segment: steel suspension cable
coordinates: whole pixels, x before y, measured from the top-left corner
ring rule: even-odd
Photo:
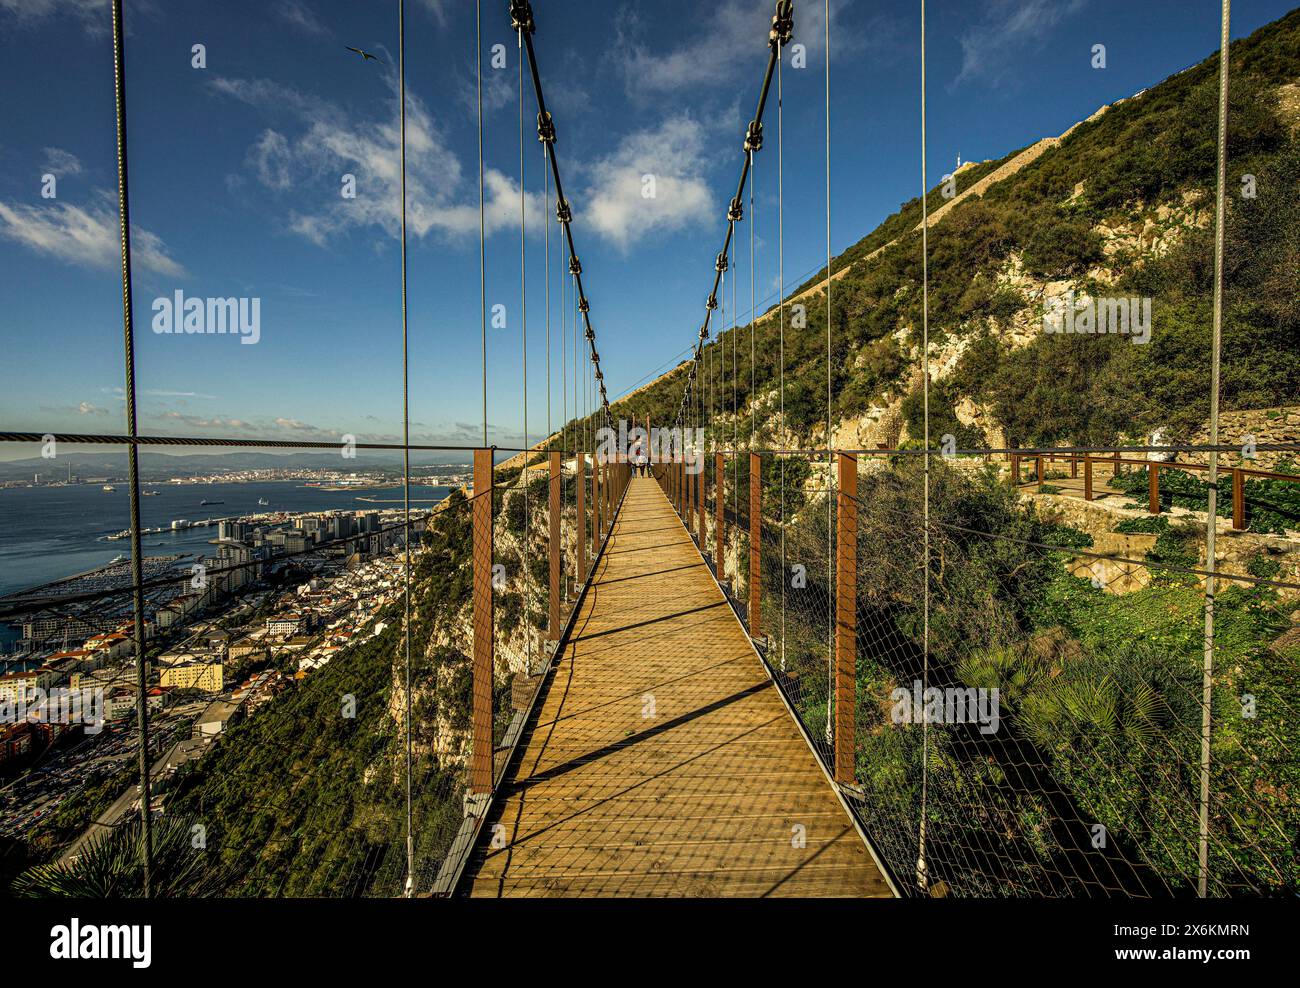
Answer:
[[[411,663],[411,571],[410,482],[409,352],[408,347],[406,147],[406,111],[404,21],[404,0],[399,0],[399,121],[400,153],[400,237],[402,356],[403,449],[404,613],[405,692],[404,705],[405,752],[405,796],[407,875],[405,886],[405,897],[414,896],[415,882],[412,787],[412,734],[411,711],[412,672]]]
[[[560,298],[560,332],[562,355],[561,397],[562,405],[561,450],[567,450],[568,406],[567,345],[567,283],[562,268],[559,268]]]
[[[532,37],[536,29],[532,8],[528,0],[510,0],[511,27],[517,31],[521,45],[526,53],[538,108],[538,136],[546,148],[555,189],[557,219],[564,229],[564,240],[568,248],[570,271],[575,277],[575,291],[599,391],[605,420],[609,421],[609,408],[597,349],[595,332],[591,324],[588,301],[581,280],[582,267],[577,257],[572,229],[572,210],[564,194],[556,153],[556,130],[551,114],[547,111],[542,84]]]
[[[521,287],[521,350],[523,426],[523,465],[520,477],[523,488],[524,508],[524,527],[522,553],[525,574],[531,572],[531,556],[528,526],[531,518],[528,473],[530,461],[530,441],[528,423],[528,385],[526,291],[526,223],[525,150],[523,118],[523,25],[519,24],[517,30],[519,55],[518,62],[518,110],[520,227]],[[525,635],[525,674],[531,676],[532,637],[531,628]]]
[[[152,812],[149,757],[150,753],[146,672],[143,579],[138,458],[138,446],[133,441],[128,447],[128,466],[130,489],[131,572],[133,611],[133,636],[136,654],[137,688],[136,711],[140,734],[138,762],[140,781],[142,883],[144,898],[150,898],[152,890]],[[116,142],[125,368],[125,401],[128,433],[134,440],[138,434],[133,317],[132,259],[130,229],[124,28],[122,0],[113,0],[112,12],[115,94]]]
[[[768,39],[769,53],[755,115],[748,127],[743,146],[745,157],[736,192],[728,212],[728,224],[722,250],[717,256],[713,286],[706,302],[706,314],[686,377],[677,418],[677,425],[684,425],[687,419],[692,392],[703,355],[703,343],[708,340],[711,317],[718,304],[718,292],[729,254],[740,206],[753,164],[753,152],[762,147],[762,118],[769,93],[773,74],[777,69],[782,49],[790,41],[793,30],[793,8],[791,0],[777,0]]]
[[[547,421],[546,434],[548,441],[552,434],[552,416],[551,397],[552,377],[551,354],[551,303],[549,231],[551,226],[549,193],[550,189],[549,173],[544,167],[544,259],[546,360],[546,399]],[[543,157],[545,160],[545,151],[543,147]]]
[[[832,493],[835,489],[834,460],[832,434],[832,314],[831,291],[832,287],[831,201],[830,76],[830,0],[824,0],[824,46],[825,182],[826,258],[826,446],[828,451],[826,495],[827,547],[827,588],[834,588],[834,510]],[[834,624],[835,602],[834,593],[827,593],[827,669],[826,740],[829,746],[834,741],[833,708],[835,701],[835,655]]]
[[[482,385],[483,446],[488,447],[487,350],[486,342],[487,336],[486,273],[485,251],[486,235],[485,227],[484,158],[484,123],[482,85],[482,67],[481,0],[476,0],[476,33],[478,160],[480,260],[481,345]]]
[[[1211,744],[1214,655],[1214,613],[1216,593],[1216,551],[1218,452],[1212,449],[1208,461],[1205,602],[1198,829],[1198,897],[1205,898],[1208,892]],[[1226,212],[1226,178],[1231,0],[1222,0],[1221,9],[1219,99],[1216,174],[1216,193],[1213,316],[1211,349],[1210,446],[1217,447],[1219,439],[1220,356],[1222,325]]]
[[[930,611],[930,468],[931,462],[930,439],[929,390],[930,379],[928,329],[929,304],[928,281],[928,202],[927,133],[926,19],[925,0],[920,0],[921,25],[921,170],[923,285],[923,416],[924,450],[923,556],[922,567],[923,589],[923,618],[922,695],[928,690]],[[926,856],[926,825],[928,782],[929,717],[922,717],[922,735],[923,741],[921,802],[918,835],[917,883],[923,894],[928,887]]]
[[[779,410],[780,444],[786,446],[784,330],[784,253],[783,240],[784,218],[783,193],[783,126],[782,49],[778,40],[777,60],[778,182],[778,300],[779,332]],[[787,573],[786,542],[786,458],[780,457],[780,533],[781,587],[780,662],[782,673],[787,669],[786,645]]]
[[[733,435],[732,448],[733,452],[732,463],[733,480],[732,484],[733,498],[733,518],[739,523],[738,507],[739,457],[735,451],[739,450],[738,439],[738,410],[737,377],[738,373],[737,354],[738,317],[736,305],[737,276],[732,277],[732,326],[731,330],[732,360],[732,413]]]

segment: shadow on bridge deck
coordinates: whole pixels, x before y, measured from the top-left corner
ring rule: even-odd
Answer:
[[[466,875],[473,896],[890,896],[890,890],[824,776],[690,538],[654,480],[633,479],[573,631],[505,782]]]

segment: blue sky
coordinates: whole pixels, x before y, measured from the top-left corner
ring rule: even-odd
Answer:
[[[141,432],[178,435],[393,441],[401,432],[401,344],[396,133],[397,0],[127,0],[128,89]],[[622,0],[540,0],[534,42],[559,137],[560,162],[611,399],[684,355],[699,325],[764,61],[771,0],[639,3]],[[124,430],[109,4],[103,0],[0,0],[0,333],[5,353],[0,423],[4,429],[106,433]],[[932,185],[957,161],[991,158],[1063,130],[1096,109],[1200,60],[1217,48],[1219,3],[1210,0],[968,0],[928,4],[929,166]],[[470,0],[407,0],[410,387],[413,441],[473,443],[482,435],[474,5]],[[833,248],[841,251],[919,191],[919,3],[831,2]],[[483,3],[484,48],[505,44],[507,67],[493,70],[485,50],[488,305],[506,305],[506,329],[488,329],[489,415],[493,442],[516,446],[523,436],[517,54],[504,0]],[[785,69],[785,282],[792,287],[825,262],[822,2],[796,2],[795,41],[808,45],[806,70]],[[530,88],[525,89],[528,429],[535,441],[547,426],[543,164]],[[185,295],[261,298],[261,340],[253,347],[224,336],[163,336],[150,331],[153,299]],[[774,103],[757,163],[758,297],[777,289],[776,197],[777,133]],[[551,227],[551,423],[561,420],[560,243]],[[1236,0],[1233,36],[1242,36],[1292,9],[1292,0]],[[357,176],[356,199],[339,196],[344,173]],[[1091,68],[1091,47],[1106,44],[1106,69]],[[57,198],[41,197],[44,174],[57,176]],[[656,199],[641,197],[644,174],[657,176]],[[206,68],[192,68],[192,45],[206,46]],[[363,61],[344,46],[368,49],[384,61]],[[0,458],[32,455],[31,448],[7,446]],[[750,272],[737,271],[747,297]]]

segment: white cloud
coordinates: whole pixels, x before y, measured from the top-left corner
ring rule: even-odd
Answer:
[[[281,191],[288,189],[292,184],[289,172],[290,154],[288,143],[283,135],[268,129],[248,151],[248,160],[259,181],[269,188]]]
[[[89,34],[97,37],[110,34],[112,22],[111,0],[0,0],[0,24],[7,22],[18,28],[33,28],[55,19],[73,19]],[[143,15],[152,16],[158,12],[156,0],[132,0],[126,7],[125,28],[129,36],[134,18]]]
[[[218,78],[212,84],[217,92],[269,111],[289,112],[297,129],[293,135],[267,130],[249,150],[249,163],[261,185],[280,193],[312,183],[329,183],[334,195],[312,197],[319,204],[310,210],[291,209],[285,219],[287,229],[321,246],[351,229],[377,227],[396,238],[400,229],[401,180],[397,110],[394,104],[391,117],[383,120],[352,118],[341,108],[270,81]],[[408,94],[407,123],[407,228],[410,235],[421,239],[431,235],[458,237],[478,233],[477,175],[467,175],[422,101]],[[519,217],[519,186],[514,179],[490,167],[485,172],[485,221],[488,234],[517,225]],[[542,195],[530,192],[524,201],[529,228],[541,231]],[[343,199],[337,192],[342,174],[356,176],[356,199]],[[396,104],[395,80],[391,70],[386,76]]]
[[[31,26],[57,16],[69,16],[78,19],[86,30],[96,33],[107,33],[111,25],[111,9],[109,0],[0,0],[0,12],[14,19],[19,26]]]
[[[590,190],[580,209],[582,221],[624,251],[648,234],[675,231],[696,222],[707,221],[714,212],[721,212],[703,176],[705,161],[705,136],[702,127],[688,116],[671,117],[656,128],[639,131],[624,138],[612,153],[589,166]],[[643,177],[653,175],[655,198],[643,197]]]
[[[79,415],[102,415],[107,414],[106,410],[98,407],[91,403],[86,401],[81,401],[78,405],[76,410]]]
[[[115,202],[109,194],[100,192],[86,207],[60,201],[39,205],[0,201],[0,235],[38,253],[71,263],[110,270],[120,266],[119,220]],[[186,271],[170,254],[160,236],[134,225],[132,231],[133,260],[137,268],[170,277],[185,277]]]
[[[44,166],[45,170],[60,176],[77,175],[83,171],[82,163],[77,156],[63,149],[52,147],[44,148],[45,161]]]
[[[440,26],[444,26],[447,21],[447,0],[420,0],[421,5],[433,14],[434,18]]]
[[[732,82],[739,67],[750,62],[761,72],[774,5],[768,0],[730,0],[706,8],[712,10],[708,23],[688,33],[691,40],[666,52],[658,42],[641,43],[628,38],[627,24],[619,27],[619,48],[626,52],[621,66],[630,95],[646,97]],[[825,49],[825,18],[822,4],[796,5],[794,43],[804,44],[812,56]],[[848,0],[834,0],[831,4],[833,58],[858,50],[863,45],[860,35],[843,22],[842,12],[849,7]],[[656,18],[649,27],[659,39],[663,24]]]
[[[306,34],[319,37],[327,36],[331,33],[319,20],[313,10],[302,0],[277,0],[273,8],[274,13],[282,20]]]
[[[989,0],[983,18],[960,38],[963,54],[962,67],[953,84],[983,79],[996,87],[1013,72],[1018,53],[1045,40],[1061,21],[1082,9],[1088,0]]]

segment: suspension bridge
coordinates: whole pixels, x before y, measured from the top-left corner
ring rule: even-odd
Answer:
[[[520,252],[526,259],[524,161],[527,78],[546,164],[547,434],[514,450],[489,444],[487,408],[487,294],[481,285],[484,378],[482,446],[423,445],[409,441],[405,303],[402,307],[404,441],[352,446],[403,455],[402,598],[388,752],[401,779],[400,835],[376,850],[345,829],[321,844],[351,867],[338,893],[420,896],[1148,896],[1258,892],[1292,883],[1291,821],[1266,789],[1290,742],[1275,718],[1292,710],[1285,688],[1265,676],[1251,686],[1275,716],[1255,726],[1225,728],[1213,716],[1240,685],[1215,659],[1214,610],[1256,623],[1275,645],[1295,630],[1295,585],[1241,568],[1219,569],[1215,547],[1220,445],[1217,429],[1217,321],[1211,442],[1188,450],[1209,462],[1179,465],[1146,458],[1148,447],[958,450],[940,460],[931,440],[927,188],[922,167],[923,431],[920,448],[781,448],[793,434],[786,417],[782,63],[795,36],[794,3],[775,2],[755,114],[736,135],[743,161],[698,331],[680,368],[681,402],[671,422],[634,421],[630,442],[610,403],[574,232],[580,216],[565,196],[557,150],[560,131],[546,106],[531,3],[508,0],[519,52]],[[1173,564],[1063,540],[1059,528],[1007,512],[990,492],[965,500],[956,456],[970,466],[998,466],[1006,498],[1046,493],[1049,478],[1079,502],[1117,501],[1122,468],[1146,474],[1149,516],[1168,512],[1160,483],[1180,467],[1205,472],[1208,504],[1204,555]],[[127,435],[0,433],[0,441],[117,444],[130,450],[133,616],[141,806],[150,806],[148,662],[153,619],[146,597],[169,583],[143,575],[137,450],[161,445],[333,449],[335,444],[141,435],[136,426],[122,1],[113,0],[128,426]],[[758,313],[754,276],[754,166],[775,104],[778,283],[775,317]],[[473,457],[473,483],[420,519],[411,515],[411,451],[445,451]],[[830,4],[825,2],[826,262],[824,280],[799,296],[826,309],[826,439],[833,437],[833,350],[830,164]],[[1123,611],[1134,587],[1168,647],[1136,657],[1092,631],[1087,613]],[[465,597],[435,603],[446,620],[428,620],[415,597],[421,558],[436,542]],[[561,251],[561,427],[551,424],[551,186]],[[749,221],[749,408],[742,407],[736,270],[744,222]],[[425,827],[416,805],[450,770],[458,826],[447,836]],[[1231,533],[1248,528],[1250,482],[1294,480],[1244,463],[1232,467]],[[462,669],[416,670],[435,634],[450,635],[469,676],[464,696],[445,684]],[[756,324],[762,322],[780,371],[772,402],[756,401]],[[67,614],[96,596],[19,602],[0,614]],[[482,4],[477,5],[480,237],[483,227]],[[145,894],[155,869],[150,813],[140,814]],[[405,176],[404,6],[399,2],[399,86]],[[260,863],[269,853],[251,838],[220,853]],[[416,723],[415,704],[433,696],[436,738]],[[295,555],[353,550],[360,540],[344,536]],[[1130,772],[1149,781],[1140,798],[1115,797]],[[979,705],[1001,684],[1009,701],[1002,713]],[[520,349],[525,410],[528,384],[526,315]],[[406,299],[405,187],[402,191],[402,298]],[[1228,85],[1226,4],[1221,82]],[[924,141],[924,12],[922,2],[922,137]],[[217,576],[261,565],[236,561]],[[1049,624],[1038,609],[1070,613]]]
[[[473,896],[886,896],[892,893],[877,864],[690,534],[654,479],[630,478],[570,632],[542,690],[534,716],[498,783],[497,796],[464,882]]]

